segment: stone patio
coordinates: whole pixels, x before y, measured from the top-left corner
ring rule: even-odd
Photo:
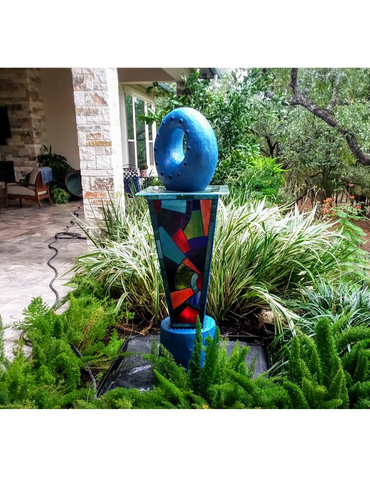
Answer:
[[[57,242],[55,246],[58,250],[58,255],[50,262],[58,271],[58,276],[53,285],[62,298],[70,289],[64,285],[71,275],[70,271],[77,256],[87,248],[87,240],[66,239],[55,241],[55,234],[67,230],[67,224],[70,228],[69,231],[83,233],[76,224],[70,225],[75,210],[83,220],[83,209],[82,202],[71,202],[65,205],[50,205],[43,200],[41,209],[33,202],[23,201],[23,208],[20,207],[18,201],[14,201],[8,209],[0,207],[0,312],[4,325],[8,326],[16,320],[22,318],[22,312],[34,297],[41,296],[44,301],[51,306],[55,303],[56,297],[49,285],[55,275],[53,270],[47,265],[47,261],[56,253],[47,246],[52,242]],[[4,337],[6,357],[12,358],[13,341],[19,338],[20,333],[7,326]]]

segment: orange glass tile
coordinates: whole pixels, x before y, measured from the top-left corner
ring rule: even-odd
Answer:
[[[187,266],[198,274],[201,275],[201,273],[191,261],[187,258],[182,261],[186,266]]]
[[[191,288],[186,288],[188,289],[184,289],[177,291],[171,293],[171,298],[173,309],[175,309],[179,306],[191,296],[195,293],[194,292]]]
[[[201,211],[203,224],[203,230],[204,236],[208,236],[210,219],[211,212],[212,200],[200,200]]]

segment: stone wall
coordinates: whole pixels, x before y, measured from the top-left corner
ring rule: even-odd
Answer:
[[[41,91],[40,69],[32,68],[0,68],[0,106],[6,106],[7,108],[12,137],[7,140],[7,145],[0,145],[0,160],[14,161],[16,180],[20,179],[37,166],[37,157],[42,147],[47,141],[43,105]]]
[[[105,201],[123,192],[121,135],[120,128],[119,103],[119,86],[116,68],[72,68],[72,72],[79,152],[84,204],[85,217],[89,218],[98,215],[99,211],[94,210]]]

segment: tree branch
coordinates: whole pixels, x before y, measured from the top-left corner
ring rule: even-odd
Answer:
[[[331,114],[330,110],[321,108],[314,103],[305,96],[302,93],[298,87],[297,77],[298,75],[298,68],[292,68],[291,73],[291,78],[290,87],[292,88],[294,95],[290,101],[290,105],[300,105],[304,107],[314,115],[320,118],[330,126],[336,129],[345,138],[350,149],[359,163],[363,165],[370,165],[370,154],[362,152],[358,143],[356,136],[350,131],[340,126],[336,118]]]

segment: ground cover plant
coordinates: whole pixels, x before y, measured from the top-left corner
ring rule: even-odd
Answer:
[[[95,372],[97,382],[102,374],[102,369],[106,370],[117,353],[123,341],[118,339],[117,334],[114,330],[109,333],[109,328],[115,325],[117,318],[117,312],[111,301],[107,298],[101,299],[90,293],[76,297],[72,294],[69,295],[69,308],[59,316],[43,303],[41,298],[34,298],[24,313],[24,319],[13,326],[25,332],[15,349],[14,358],[10,363],[4,356],[1,331],[0,336],[0,406],[11,408],[60,408],[67,407],[78,397],[94,396],[94,392],[89,375]],[[28,359],[21,349],[25,341],[32,347],[32,356]],[[84,374],[90,384],[84,383]],[[86,366],[87,361],[89,366],[87,373]]]
[[[316,323],[314,338],[300,333],[294,337],[288,353],[288,370],[286,374],[273,377],[263,374],[255,377],[255,358],[248,367],[244,361],[250,347],[240,348],[237,342],[231,354],[227,358],[226,345],[217,328],[214,338],[208,338],[203,346],[200,323],[198,318],[196,339],[188,371],[176,364],[171,354],[165,349],[153,342],[151,355],[143,355],[151,362],[155,379],[154,390],[142,392],[137,389],[117,388],[97,398],[95,385],[82,379],[81,374],[86,363],[98,362],[98,375],[103,376],[101,365],[117,356],[122,342],[113,334],[107,344],[102,343],[102,325],[108,326],[112,320],[102,317],[99,302],[90,301],[90,315],[81,316],[81,310],[86,311],[86,296],[82,302],[72,300],[71,311],[58,315],[43,304],[40,298],[34,299],[26,311],[23,326],[33,349],[32,357],[26,358],[19,346],[15,351],[15,358],[10,362],[4,356],[2,341],[2,327],[0,323],[0,408],[27,408],[142,409],[146,408],[181,409],[299,409],[370,408],[370,329],[363,326],[344,328],[345,316],[334,323],[323,317]],[[84,354],[80,353],[71,341],[78,344]],[[202,351],[206,353],[201,367]]]

